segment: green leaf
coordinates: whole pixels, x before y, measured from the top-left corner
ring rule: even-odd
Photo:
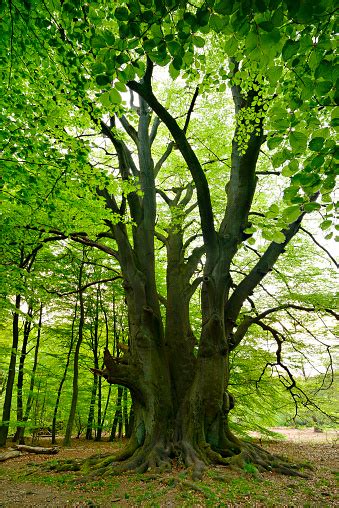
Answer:
[[[300,209],[299,205],[294,205],[287,207],[283,212],[283,218],[287,223],[291,223],[296,221],[299,217],[301,212],[300,213]]]
[[[226,41],[224,48],[225,51],[228,56],[234,56],[235,54],[238,50],[239,45],[239,41],[233,36],[231,38]]]
[[[217,32],[221,32],[222,31],[226,24],[225,20],[222,16],[213,13],[210,18],[209,23],[210,27],[215,31]]]
[[[176,56],[173,60],[171,65],[178,71],[180,71],[183,63],[182,58],[178,56]]]
[[[125,84],[119,81],[117,81],[116,83],[115,81],[114,87],[120,92],[126,92],[127,90],[127,88]]]
[[[280,211],[278,205],[274,204],[272,204],[269,208],[269,209],[265,214],[266,217],[269,218],[276,218],[278,215]]]
[[[272,163],[274,168],[278,168],[287,160],[291,160],[292,156],[292,152],[291,152],[284,148],[284,149],[277,153],[273,155],[272,159]]]
[[[113,88],[112,88],[109,93],[109,99],[112,104],[119,104],[123,101],[122,100],[121,96],[117,89]]]
[[[316,137],[312,138],[308,145],[308,148],[313,151],[319,151],[323,148],[324,142],[325,141],[323,137]]]
[[[100,86],[104,86],[111,82],[111,77],[105,74],[100,74],[96,76],[96,83]]]
[[[267,145],[270,150],[272,150],[280,146],[283,140],[283,138],[281,137],[272,137],[267,140]]]
[[[309,213],[320,209],[321,207],[322,206],[318,203],[312,202],[308,203],[307,202],[304,206],[304,210]]]
[[[292,149],[298,153],[305,151],[307,143],[307,137],[304,133],[296,131],[292,131],[289,136],[289,141],[292,148]]]
[[[280,244],[284,243],[286,239],[284,234],[283,233],[279,231],[275,231],[272,236],[272,240],[276,243]]]
[[[325,96],[333,89],[334,85],[332,82],[333,81],[320,81],[316,84],[315,91],[317,96],[321,98]]]
[[[272,21],[264,21],[260,23],[259,22],[259,27],[263,29],[263,30],[267,32],[271,32],[274,28],[274,23],[273,25]]]
[[[327,230],[330,226],[331,228],[332,222],[332,221],[328,219],[324,221],[320,224],[320,228],[323,230]]]
[[[119,21],[127,21],[129,18],[129,12],[127,8],[125,7],[117,7],[115,10],[114,14],[116,19]]]
[[[248,52],[250,52],[257,47],[258,43],[258,38],[256,33],[251,31],[252,32],[249,32],[245,40],[245,45]]]
[[[277,66],[270,67],[268,68],[267,73],[267,77],[272,85],[276,85],[280,78],[283,70],[283,67],[281,66],[275,65]]]
[[[178,77],[180,73],[180,69],[176,69],[173,65],[172,62],[169,66],[169,71],[170,77],[174,80]]]
[[[282,169],[282,176],[289,177],[293,175],[299,171],[299,165],[297,161],[296,160],[292,160],[289,164]]]
[[[205,45],[205,41],[202,37],[194,35],[193,37],[192,35],[192,43],[196,46],[200,48],[204,47]]]
[[[300,42],[298,41],[287,40],[282,50],[282,57],[285,62],[289,60],[295,55],[296,55],[298,51],[300,46]]]
[[[176,41],[171,41],[167,43],[168,50],[169,52],[172,56],[177,56],[175,55],[180,54],[180,56],[182,56],[183,50],[182,45],[181,45]]]
[[[217,2],[214,8],[215,12],[220,13],[218,14],[228,15],[232,14],[233,10],[233,8],[234,0],[219,0],[221,1]]]
[[[92,65],[92,75],[96,75],[104,73],[105,70],[106,72],[106,65],[100,62],[101,63],[96,63]]]
[[[320,168],[323,164],[325,160],[324,156],[322,155],[317,155],[311,160],[310,164],[312,168]]]

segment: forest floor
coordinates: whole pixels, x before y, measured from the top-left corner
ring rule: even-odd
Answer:
[[[31,463],[39,464],[52,458],[46,456],[28,454],[0,463],[0,508],[29,507],[66,507],[81,508],[90,507],[103,508],[115,506],[120,507],[193,507],[245,507],[258,508],[262,507],[315,508],[339,506],[339,497],[335,482],[335,474],[338,480],[339,461],[338,445],[339,431],[332,431],[317,433],[310,429],[301,430],[286,428],[273,429],[287,437],[283,440],[257,441],[264,448],[274,453],[283,455],[294,462],[309,462],[313,467],[309,479],[285,476],[270,472],[258,474],[249,466],[247,471],[218,467],[211,468],[206,472],[202,481],[192,481],[189,474],[182,470],[175,470],[160,476],[148,474],[126,474],[80,484],[75,482],[76,473],[63,473],[43,472]],[[70,448],[60,447],[60,452],[51,459],[84,458],[93,454],[110,452],[120,448],[122,444],[81,440],[74,439]],[[39,446],[51,446],[47,439],[40,439]]]

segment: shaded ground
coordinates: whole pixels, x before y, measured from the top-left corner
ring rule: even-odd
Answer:
[[[315,508],[339,506],[339,497],[335,485],[335,476],[339,470],[338,451],[338,441],[339,433],[334,431],[319,433],[314,433],[312,429],[301,430],[281,428],[278,432],[287,436],[288,440],[282,441],[259,442],[263,447],[276,454],[283,454],[295,462],[309,461],[314,467],[314,471],[310,473],[310,479],[291,478],[271,473],[256,474],[251,464],[245,472],[222,467],[211,468],[206,474],[203,481],[192,482],[190,475],[181,470],[159,476],[127,474],[107,479],[80,484],[75,484],[76,473],[62,473],[42,472],[30,464],[52,460],[47,456],[25,455],[0,464],[0,508],[31,507],[93,507],[104,508],[113,506],[122,507],[252,507],[311,507]],[[82,440],[74,440],[71,448],[62,448],[56,458],[83,458],[96,453],[112,452],[119,444],[87,442]],[[40,445],[49,445],[45,440],[41,440]]]

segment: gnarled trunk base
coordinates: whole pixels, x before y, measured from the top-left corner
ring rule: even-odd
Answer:
[[[205,470],[210,466],[217,465],[233,468],[245,469],[250,464],[254,472],[262,472],[269,471],[287,475],[308,478],[300,469],[305,468],[312,469],[308,464],[293,464],[283,457],[272,454],[253,443],[239,440],[235,438],[234,447],[216,451],[206,442],[194,445],[186,441],[171,443],[167,448],[161,440],[151,443],[145,443],[139,447],[132,438],[126,447],[119,453],[115,455],[109,454],[101,454],[92,456],[82,461],[75,461],[69,460],[44,464],[44,469],[58,471],[80,471],[79,482],[130,472],[142,473],[151,472],[160,474],[170,470],[174,466],[180,465],[191,472],[193,480],[201,479]]]

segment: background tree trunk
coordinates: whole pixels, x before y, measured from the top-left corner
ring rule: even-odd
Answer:
[[[27,352],[27,348],[29,337],[31,331],[32,325],[32,321],[28,319],[25,319],[23,333],[23,338],[20,357],[19,362],[19,366],[17,380],[17,428],[15,434],[13,438],[13,442],[17,442],[20,444],[24,444],[24,430],[23,399],[24,370],[24,368]],[[28,309],[27,316],[32,319],[33,311],[31,304]]]
[[[71,436],[76,413],[77,404],[78,396],[78,386],[79,364],[79,355],[80,349],[83,339],[83,333],[85,318],[85,314],[83,294],[82,285],[83,275],[84,259],[85,251],[83,251],[83,256],[79,271],[78,290],[79,288],[79,305],[80,311],[78,331],[78,336],[74,353],[73,368],[72,397],[70,411],[63,443],[65,446],[69,446],[71,442]]]
[[[16,365],[17,351],[19,339],[19,314],[15,310],[13,314],[12,329],[12,345],[10,361],[8,372],[7,382],[5,395],[5,399],[3,409],[2,421],[0,425],[0,447],[5,446],[9,430],[10,417],[11,411],[13,389],[15,377],[15,369]],[[15,307],[18,312],[20,310],[21,295],[17,294],[15,298]]]
[[[52,422],[52,444],[56,444],[56,437],[57,415],[59,406],[63,387],[64,383],[66,379],[68,369],[75,339],[75,324],[77,316],[77,310],[78,302],[76,302],[73,320],[72,319],[71,339],[66,362],[62,377],[58,388],[56,401],[55,403]]]

